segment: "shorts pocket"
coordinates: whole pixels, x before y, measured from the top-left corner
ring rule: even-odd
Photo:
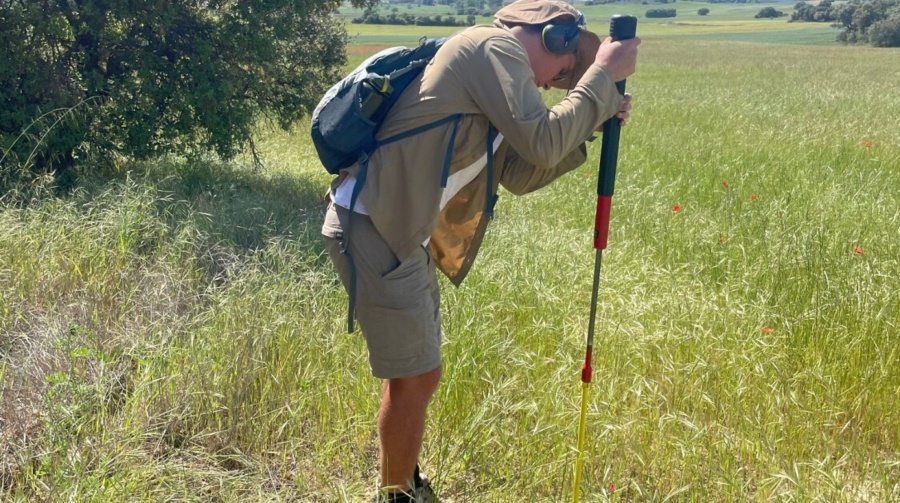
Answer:
[[[423,263],[426,259],[424,249],[421,248],[415,251],[407,260],[397,263],[399,264],[382,275],[382,279],[387,281],[394,280],[399,280],[406,277],[413,276],[417,273],[418,269],[427,265],[427,262]]]
[[[429,271],[423,260],[422,251],[418,251],[410,257],[382,276],[380,283],[380,299],[373,299],[373,304],[389,308],[403,308],[418,309],[428,292],[429,284]]]

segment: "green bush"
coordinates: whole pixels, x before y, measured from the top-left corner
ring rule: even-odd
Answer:
[[[783,12],[778,10],[773,7],[769,6],[770,7],[764,7],[753,17],[758,19],[761,18],[774,18],[781,17],[787,15]]]
[[[900,47],[900,15],[896,15],[890,18],[878,21],[872,24],[868,31],[869,39],[870,43],[876,47]]]
[[[709,14],[710,12],[711,11],[707,8],[702,8],[698,10],[698,15],[703,16],[705,16]]]
[[[795,5],[795,10],[791,15],[789,22],[832,22],[836,20],[831,0],[823,0],[816,5],[800,2]]]
[[[324,89],[339,78],[345,63],[346,30],[332,14],[341,1],[237,0],[198,2],[191,0],[85,0],[76,2],[0,2],[0,154],[0,180],[19,169],[62,171],[89,156],[102,162],[119,156],[146,158],[168,153],[185,154],[213,151],[228,159],[252,141],[251,129],[265,116],[287,129],[314,108]],[[373,0],[353,0],[359,6],[377,3]]]
[[[838,41],[850,43],[873,43],[870,34],[870,30],[877,23],[894,18],[900,17],[900,0],[870,0],[864,1],[853,0],[833,8],[833,14],[836,20],[835,26],[842,28],[842,32],[837,37]],[[890,42],[891,23],[887,23],[875,31],[880,43]]]
[[[432,17],[427,15],[415,16],[408,14],[383,16],[377,13],[369,13],[362,17],[353,18],[351,23],[360,24],[405,25],[432,26],[467,26],[475,24],[476,17],[473,15],[466,16],[466,21],[459,21],[452,15],[436,15]]]
[[[676,9],[650,9],[646,11],[645,17],[649,18],[661,18],[676,17]]]

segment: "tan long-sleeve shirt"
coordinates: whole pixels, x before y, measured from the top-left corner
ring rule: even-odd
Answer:
[[[392,108],[379,133],[380,140],[453,114],[461,114],[449,166],[449,175],[471,165],[487,152],[488,127],[503,134],[503,142],[493,155],[492,187],[488,187],[488,170],[484,170],[440,208],[444,162],[454,127],[451,123],[381,147],[369,157],[367,180],[359,196],[376,228],[401,261],[428,239],[438,267],[457,285],[462,281],[474,261],[489,219],[485,214],[487,198],[496,193],[498,183],[514,194],[533,192],[586,161],[585,142],[607,118],[619,111],[622,101],[609,74],[601,67],[593,65],[562,101],[548,109],[534,81],[526,50],[506,27],[496,24],[467,28],[447,40],[418,80],[410,85]],[[345,171],[358,175],[358,164]]]

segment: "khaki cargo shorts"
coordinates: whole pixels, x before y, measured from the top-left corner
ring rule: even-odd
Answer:
[[[353,213],[349,251],[356,269],[356,304],[355,315],[367,345],[371,370],[374,376],[383,379],[418,376],[441,366],[440,296],[434,262],[428,249],[421,247],[410,257],[401,263],[378,233],[367,215]],[[350,214],[348,210],[330,203],[322,229],[325,246],[345,288],[349,290],[350,274],[347,259],[341,252],[341,240]]]

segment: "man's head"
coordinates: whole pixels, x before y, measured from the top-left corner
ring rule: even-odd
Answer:
[[[518,0],[500,9],[495,15],[496,20],[507,26],[518,26],[531,33],[540,37],[540,44],[538,48],[526,46],[535,74],[536,84],[542,87],[551,86],[564,89],[568,89],[575,85],[594,60],[597,51],[600,45],[600,37],[586,29],[584,16],[569,4],[556,0]]]

